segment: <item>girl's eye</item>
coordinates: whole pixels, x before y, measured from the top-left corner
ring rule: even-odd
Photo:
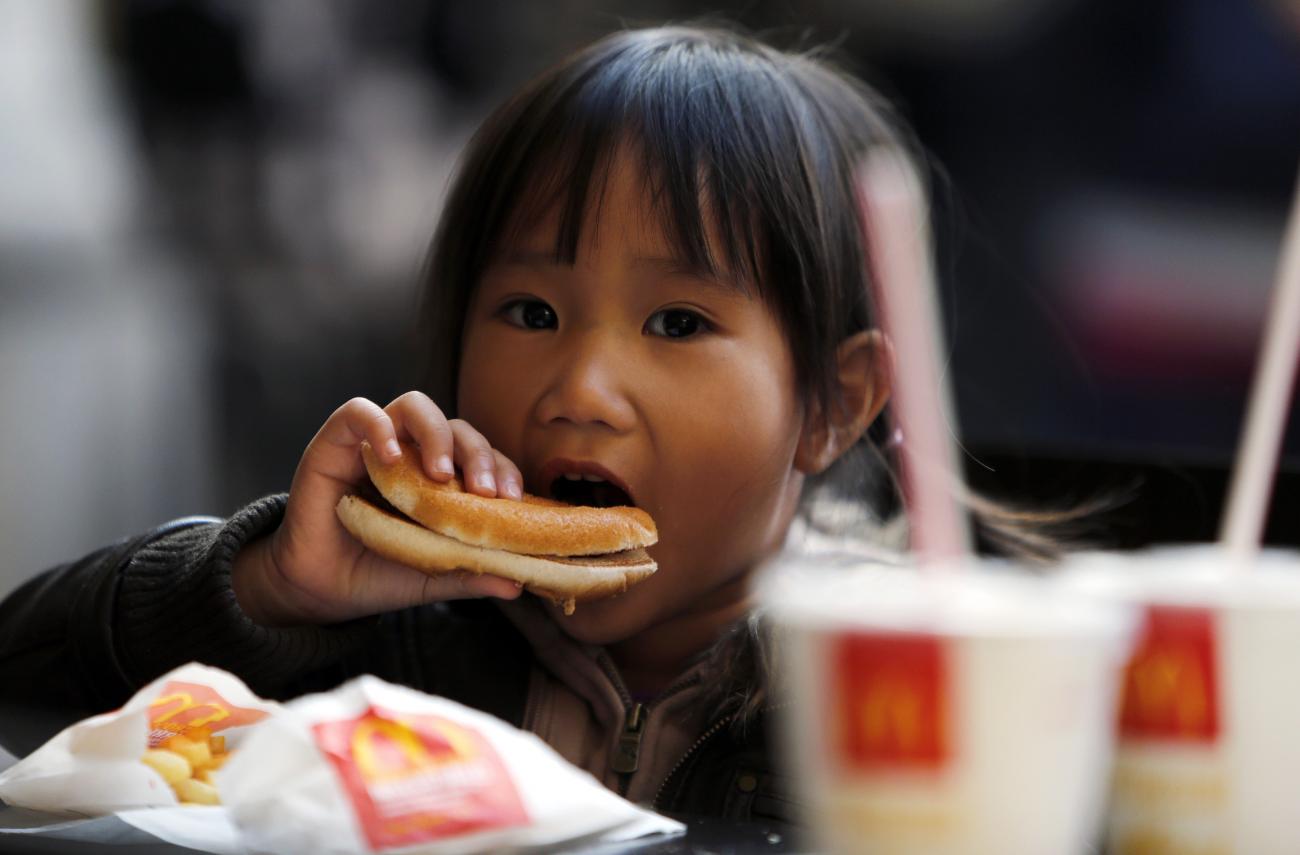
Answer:
[[[689,338],[708,329],[707,321],[697,313],[689,310],[676,308],[662,310],[655,313],[645,323],[645,331],[652,335],[674,338]]]
[[[510,303],[503,308],[502,313],[506,320],[516,326],[527,329],[551,329],[556,327],[558,319],[554,310],[544,302],[537,300],[517,300]]]

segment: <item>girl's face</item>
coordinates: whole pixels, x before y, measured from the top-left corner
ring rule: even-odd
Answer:
[[[612,167],[603,201],[587,216],[573,267],[553,261],[558,215],[547,217],[506,247],[484,275],[468,311],[459,379],[458,413],[520,467],[529,493],[565,497],[552,486],[566,474],[603,474],[655,519],[661,539],[649,551],[660,569],[647,581],[614,598],[584,604],[559,622],[574,638],[599,645],[627,639],[672,619],[702,617],[742,597],[747,575],[759,559],[780,545],[796,506],[803,478],[793,464],[804,420],[791,358],[781,327],[761,299],[683,267],[657,224],[632,160],[620,156]]]

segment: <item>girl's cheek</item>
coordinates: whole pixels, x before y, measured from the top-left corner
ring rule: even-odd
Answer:
[[[457,409],[458,415],[481,430],[486,414],[486,406],[490,400],[489,390],[494,384],[491,378],[496,374],[491,358],[471,339],[467,344],[463,358],[459,379]]]

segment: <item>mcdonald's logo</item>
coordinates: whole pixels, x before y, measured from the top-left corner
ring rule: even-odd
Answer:
[[[482,733],[443,717],[432,715],[406,715],[374,706],[355,718],[317,723],[312,727],[316,743],[331,763],[355,811],[361,830],[374,851],[420,843],[472,832],[521,824],[529,820],[507,767]]]
[[[239,707],[229,702],[209,685],[170,680],[148,707],[151,744],[155,744],[171,735],[186,733],[201,728],[214,732],[253,723],[265,717],[267,713],[261,710]]]
[[[418,724],[378,717],[372,714],[358,721],[351,738],[351,750],[359,771],[367,780],[376,781],[397,778],[448,763],[471,760],[476,752],[472,735],[462,727],[446,720],[427,718]]]
[[[906,633],[846,634],[835,641],[830,731],[836,743],[833,749],[851,771],[870,771],[888,769],[936,769],[944,767],[950,756],[948,728],[948,666],[944,642],[936,636]]]
[[[1215,742],[1219,733],[1215,629],[1213,614],[1208,609],[1181,607],[1154,606],[1147,609],[1145,623],[1136,650],[1126,669],[1120,715],[1120,732],[1125,738],[1186,742]]]

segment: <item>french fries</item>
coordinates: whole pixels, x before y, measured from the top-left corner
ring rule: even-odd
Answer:
[[[177,734],[166,738],[155,747],[145,751],[141,758],[142,762],[156,771],[173,790],[182,804],[220,805],[219,795],[211,774],[223,765],[231,755],[226,749],[224,736],[213,736],[205,729],[198,729],[186,734]]]

